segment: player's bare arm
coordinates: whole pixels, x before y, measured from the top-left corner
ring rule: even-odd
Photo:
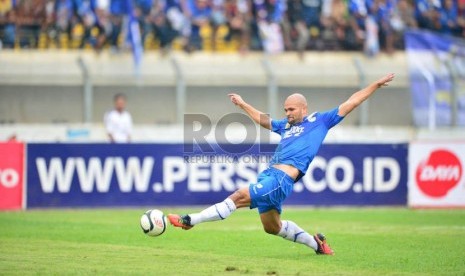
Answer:
[[[258,110],[249,104],[244,101],[240,95],[233,93],[227,94],[230,98],[231,102],[242,109],[257,123],[263,127],[267,129],[271,129],[271,121],[270,117],[266,114]]]
[[[363,102],[371,96],[377,89],[388,85],[394,79],[394,74],[390,73],[376,81],[372,83],[366,87],[356,92],[346,101],[339,106],[338,116],[345,116],[357,107]]]

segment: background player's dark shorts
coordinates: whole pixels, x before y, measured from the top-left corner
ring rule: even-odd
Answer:
[[[282,203],[292,192],[294,181],[292,178],[282,171],[273,167],[270,167],[258,175],[257,184],[250,184],[249,189],[251,200],[250,209],[257,208],[260,214],[268,211],[274,209],[281,213],[282,209],[281,208]]]

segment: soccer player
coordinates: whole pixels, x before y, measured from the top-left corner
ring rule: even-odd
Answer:
[[[282,202],[292,193],[294,183],[298,181],[306,172],[310,163],[317,153],[329,129],[336,125],[347,115],[375,92],[379,88],[386,86],[394,79],[392,72],[351,95],[348,100],[331,110],[324,112],[318,112],[308,115],[306,98],[300,94],[292,94],[284,101],[284,110],[287,118],[280,120],[274,120],[247,103],[237,94],[228,94],[233,104],[241,108],[258,124],[281,135],[281,140],[271,161],[268,168],[258,175],[257,182],[236,191],[223,201],[209,207],[198,213],[183,215],[169,214],[168,219],[173,226],[187,230],[200,223],[211,221],[224,220],[238,208],[247,207],[258,209],[265,232],[282,237],[288,240],[306,245],[319,254],[333,255],[334,253],[327,243],[324,235],[319,233],[313,236],[301,228],[294,222],[280,219]]]

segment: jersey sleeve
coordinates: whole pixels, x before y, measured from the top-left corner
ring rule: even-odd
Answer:
[[[336,125],[343,120],[344,117],[338,115],[339,107],[337,107],[333,109],[325,112],[320,113],[320,116],[324,122],[328,129],[331,128]]]
[[[276,133],[279,134],[284,130],[287,123],[287,119],[277,120],[272,119],[271,122],[271,130]]]

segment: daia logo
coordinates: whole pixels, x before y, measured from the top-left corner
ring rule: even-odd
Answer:
[[[430,155],[427,160],[424,160],[418,167],[416,171],[416,182],[423,193],[432,197],[444,197],[451,189],[457,185],[462,175],[462,166],[460,161],[456,155],[449,151],[445,150],[435,150]]]

